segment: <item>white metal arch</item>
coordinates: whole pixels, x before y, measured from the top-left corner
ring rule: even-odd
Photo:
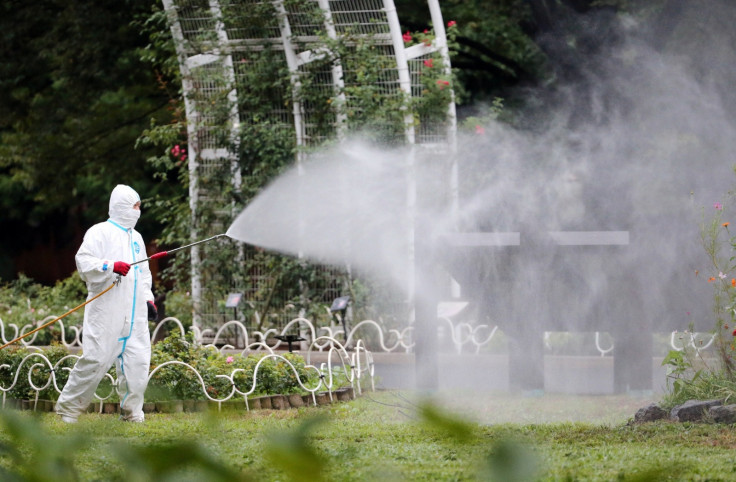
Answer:
[[[210,165],[230,161],[232,168],[233,186],[237,189],[241,182],[232,148],[236,143],[242,112],[238,112],[237,71],[233,58],[235,54],[269,47],[283,52],[283,59],[291,75],[291,117],[298,147],[308,146],[312,141],[306,131],[310,112],[299,99],[300,67],[319,58],[324,47],[312,33],[317,28],[334,41],[352,30],[386,48],[395,61],[395,88],[407,97],[421,95],[421,89],[412,89],[412,69],[421,68],[423,58],[434,53],[440,53],[446,76],[450,76],[450,64],[445,27],[438,0],[427,0],[435,39],[429,44],[405,45],[394,0],[305,0],[302,4],[280,0],[163,0],[178,55],[187,117],[188,155],[190,182],[190,204],[192,215],[192,239],[198,239],[208,233],[196,222],[200,204],[217,193],[204,192],[199,176]],[[218,144],[218,138],[212,134],[201,102],[227,91],[229,140],[228,144]],[[204,247],[195,246],[192,250],[192,297],[194,301],[195,326],[201,327],[202,318],[216,312],[212,307],[202,305],[204,281],[199,272]],[[440,143],[445,158],[451,159],[449,182],[452,202],[457,203],[457,169],[455,155],[455,105],[449,102],[446,131]],[[349,100],[345,98],[344,66],[337,58],[332,67],[331,81],[336,100],[335,132],[338,139],[345,134],[345,107]],[[223,15],[241,15],[247,24],[248,9],[272,7],[275,17],[274,22],[259,30],[261,37],[254,37],[256,30],[240,23],[238,28],[228,25]],[[438,150],[437,137],[417,134],[412,117],[408,111],[405,120],[405,140],[411,146],[432,143],[432,150]],[[414,208],[416,192],[411,173],[407,182],[409,216]],[[322,12],[324,20],[319,27],[309,23],[309,14],[316,9]],[[213,74],[224,80],[224,85],[214,85],[206,79]],[[413,254],[411,250],[407,255],[407,270],[413,271]],[[283,112],[274,112],[274,123],[284,123]],[[412,151],[408,157],[410,173],[417,157]],[[301,164],[305,150],[297,148],[297,164]],[[411,228],[407,235],[412,247],[414,234]],[[410,280],[409,293],[411,299],[414,288]],[[307,46],[305,51],[297,51],[300,45]]]

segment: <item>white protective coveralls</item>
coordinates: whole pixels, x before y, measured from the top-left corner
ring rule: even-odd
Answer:
[[[126,276],[120,278],[120,284],[86,306],[84,314],[82,348],[83,354],[74,367],[56,405],[56,412],[67,421],[75,421],[88,407],[100,382],[114,362],[116,366],[122,420],[143,421],[144,415],[142,410],[150,363],[150,342],[147,301],[153,301],[151,273],[147,261],[131,267]],[[132,207],[140,200],[138,194],[129,186],[117,185],[112,192],[109,205],[109,220],[92,226],[86,233],[83,242],[75,257],[78,272],[88,286],[88,300],[111,285],[119,276],[113,272],[114,261],[123,261],[130,264],[147,256],[142,236],[133,229],[141,212]]]

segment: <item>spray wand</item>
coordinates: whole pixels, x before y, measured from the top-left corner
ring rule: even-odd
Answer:
[[[171,250],[165,251],[161,251],[150,256],[150,257],[131,263],[131,266],[147,261],[164,257],[177,251],[181,250],[200,244],[207,242],[220,237],[227,236],[226,234],[219,234],[203,240],[202,240],[183,246]]]
[[[0,350],[1,350],[14,343],[40,330],[53,324],[62,319],[110,291],[121,280],[119,275],[117,280],[104,290],[88,300],[58,317],[0,346]],[[227,234],[218,234],[218,235],[167,251],[163,251],[156,253],[145,259],[131,263],[131,266],[137,264],[153,259],[161,258],[177,251],[191,247],[195,245],[201,244],[226,235]]]

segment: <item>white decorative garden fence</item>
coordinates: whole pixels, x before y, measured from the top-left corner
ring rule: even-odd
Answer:
[[[345,347],[357,343],[360,333],[365,338],[372,335],[371,351],[410,353],[415,345],[412,340],[413,326],[409,326],[402,329],[387,328],[377,320],[364,320],[354,324],[346,335],[342,327],[333,325],[317,327],[310,319],[298,317],[291,320],[280,330],[269,328],[265,330],[249,332],[245,324],[237,320],[230,320],[217,329],[208,328],[202,330],[195,326],[191,327],[196,342],[205,346],[212,346],[220,351],[237,349],[230,342],[234,339],[242,343],[243,352],[273,351],[283,347],[285,342],[275,338],[293,332],[297,332],[307,337],[305,343],[320,339],[324,340],[313,348],[321,353],[331,346],[331,339],[343,338]],[[482,324],[474,326],[467,322],[456,323],[446,317],[440,317],[443,324],[440,329],[440,334],[449,333],[449,340],[457,353],[470,352],[477,353],[492,340],[499,327]],[[22,328],[13,323],[5,324],[0,318],[0,339],[5,343],[32,330],[36,326],[56,317],[50,316],[34,324],[26,324]],[[62,320],[54,326],[59,326],[62,345],[69,350],[81,348],[81,331],[77,325],[66,328]],[[186,331],[182,323],[175,317],[167,317],[159,322],[151,333],[151,339],[156,340],[163,329],[177,329],[184,336]],[[39,332],[19,342],[24,346],[29,347],[35,346]],[[362,341],[362,346],[366,346],[368,342]]]
[[[322,340],[309,349],[322,352],[331,348],[331,340],[343,339],[344,345],[348,347],[363,334],[362,346],[370,345],[370,352],[412,352],[414,345],[412,339],[413,325],[402,329],[388,328],[378,321],[364,320],[353,325],[345,336],[343,328],[339,326],[317,326],[308,318],[298,317],[291,320],[280,330],[272,328],[261,331],[255,330],[250,332],[241,321],[233,320],[226,322],[216,330],[210,328],[202,330],[195,326],[191,327],[196,342],[205,346],[211,346],[220,352],[237,349],[230,341],[238,340],[243,355],[252,352],[266,352],[273,353],[287,343],[276,338],[296,331],[306,337],[305,345],[315,340]],[[467,353],[479,354],[483,348],[488,346],[498,332],[498,327],[485,324],[476,325],[466,322],[455,322],[447,317],[440,317],[439,338],[447,340],[458,354]],[[709,349],[715,338],[712,333],[696,333],[673,331],[670,337],[671,349],[680,350],[687,346],[700,350]],[[6,324],[0,318],[0,339],[5,343],[54,318],[53,314],[37,322],[19,327],[14,323]],[[81,348],[81,332],[79,327],[73,325],[66,328],[62,320],[58,324],[61,334],[61,343],[69,350]],[[151,334],[151,339],[156,340],[162,329],[177,329],[184,337],[186,330],[178,318],[168,317],[157,324]],[[595,332],[595,347],[601,357],[613,353],[614,345],[611,339],[603,346],[601,332]],[[23,346],[34,347],[38,333],[20,341]],[[370,344],[364,340],[369,337],[373,340]]]
[[[316,406],[318,393],[326,393],[331,402],[335,391],[343,387],[337,386],[337,379],[345,380],[356,395],[360,394],[365,380],[375,391],[374,351],[387,353],[396,352],[410,353],[414,346],[411,326],[402,330],[387,329],[378,321],[364,320],[356,324],[345,334],[343,328],[338,326],[317,326],[309,319],[296,317],[280,330],[250,331],[238,320],[229,321],[216,330],[192,328],[194,343],[208,349],[244,357],[250,354],[261,354],[262,358],[254,366],[252,379],[242,382],[243,369],[238,367],[215,376],[228,383],[229,390],[220,396],[211,396],[202,375],[195,367],[181,361],[167,361],[155,367],[149,374],[149,381],[158,373],[173,366],[181,366],[190,371],[198,381],[206,401],[219,403],[242,399],[246,408],[250,410],[248,398],[258,391],[258,373],[263,363],[272,358],[284,363],[293,373],[300,388]],[[4,407],[8,393],[18,385],[20,376],[27,369],[28,385],[34,393],[33,410],[38,403],[40,393],[51,388],[59,393],[63,387],[59,386],[57,376],[62,371],[69,371],[79,355],[71,353],[53,363],[44,355],[42,347],[36,345],[38,332],[19,343],[30,351],[14,369],[11,383],[0,386]],[[498,331],[498,327],[481,324],[475,326],[465,322],[456,323],[446,317],[440,317],[440,336],[449,341],[456,352],[478,354],[483,347],[489,344]],[[275,337],[297,332],[304,338],[300,347],[306,362],[304,370],[315,375],[304,381],[293,363],[279,352],[286,342]],[[709,334],[673,331],[670,338],[671,349],[682,350],[688,346],[699,351],[706,350],[713,344],[714,336]],[[62,345],[71,352],[81,349],[82,331],[77,326],[65,327],[62,321],[58,321]],[[20,327],[11,323],[6,325],[0,318],[0,338],[5,343],[54,318],[49,316],[35,323]],[[163,330],[178,331],[183,338],[187,332],[181,321],[173,317],[168,317],[158,323],[151,333],[152,342],[158,338]],[[106,374],[110,388],[106,393],[95,393],[95,398],[99,403],[111,399],[119,383],[111,374]],[[594,344],[602,357],[613,351],[613,344],[603,348],[597,331]],[[368,349],[362,336],[371,339],[372,350]],[[0,373],[13,369],[4,363],[0,368]],[[42,370],[49,374],[40,380],[38,374]],[[315,357],[325,360],[317,364],[311,364]],[[241,383],[235,380],[240,375]],[[238,346],[231,344],[234,339]]]
[[[317,383],[310,384],[307,380],[302,380],[297,369],[289,359],[273,350],[279,345],[272,347],[263,342],[258,341],[248,345],[239,356],[245,356],[250,351],[268,351],[255,365],[252,378],[246,386],[239,386],[235,379],[237,375],[246,372],[241,368],[235,368],[228,373],[219,374],[215,377],[229,382],[230,388],[229,392],[219,397],[211,396],[202,376],[196,368],[184,362],[174,360],[165,362],[155,367],[149,374],[149,382],[159,372],[173,366],[182,366],[191,371],[199,382],[204,397],[211,402],[221,403],[242,396],[246,409],[250,409],[248,397],[257,391],[258,372],[262,364],[269,359],[275,359],[286,364],[293,373],[300,388],[311,396],[312,402],[317,406],[317,393],[324,391],[332,402],[334,392],[341,387],[337,385],[335,374],[341,373],[356,395],[362,392],[361,381],[365,376],[369,378],[371,390],[375,390],[373,356],[365,347],[362,340],[356,340],[354,349],[350,352],[337,340],[330,336],[321,336],[313,341],[307,353],[307,363],[305,371],[314,373]],[[18,385],[20,375],[27,368],[28,383],[35,396],[33,402],[33,410],[37,406],[40,393],[52,387],[59,394],[63,388],[58,385],[57,374],[61,371],[71,371],[70,366],[65,366],[65,362],[80,358],[75,354],[70,354],[53,363],[44,355],[41,347],[31,346],[32,340],[24,341],[25,347],[35,351],[25,356],[15,368],[11,383],[6,386],[0,384],[3,400],[1,406],[5,407],[7,394]],[[101,402],[110,399],[118,388],[118,381],[108,373],[106,376],[110,382],[111,390],[105,394],[95,393],[95,399]],[[321,352],[326,350],[328,354],[327,361],[321,363],[319,367],[309,364],[310,354],[316,348]],[[167,318],[157,325],[151,336],[155,337],[164,323],[174,323],[184,336],[184,328],[180,321],[175,318]],[[79,345],[79,330],[73,330],[75,334],[73,344],[64,342],[67,349]],[[47,369],[48,375],[42,383],[38,382],[38,369]],[[206,346],[219,351],[227,349],[227,345],[217,348],[214,343]],[[11,365],[2,364],[0,371],[11,370]],[[245,339],[248,340],[246,328],[237,323],[245,332]],[[26,327],[22,331],[15,327],[15,333],[22,333]],[[4,338],[4,327],[0,321]],[[216,341],[220,333],[215,336]]]

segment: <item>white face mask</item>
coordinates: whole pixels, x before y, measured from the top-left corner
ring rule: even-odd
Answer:
[[[118,214],[118,220],[123,227],[128,228],[134,228],[141,214],[140,210],[129,208],[123,212]]]

